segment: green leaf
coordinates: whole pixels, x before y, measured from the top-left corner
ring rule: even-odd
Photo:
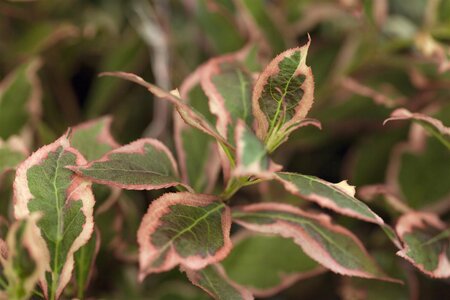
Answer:
[[[229,237],[231,222],[230,209],[215,196],[182,192],[184,193],[168,193],[153,201],[143,219],[138,232],[140,271],[140,278],[143,279],[147,274],[166,271],[179,264],[184,267],[191,269],[201,269],[208,265],[219,261],[228,255],[231,248],[231,242]]]
[[[106,116],[83,123],[74,127],[73,127],[70,139],[71,145],[75,148],[89,161],[98,159],[106,153],[120,146],[112,136],[110,131],[111,129],[112,117]]]
[[[413,212],[403,215],[398,221],[396,227],[397,234],[402,241],[404,246],[397,254],[410,262],[417,268],[424,273],[434,278],[446,278],[450,277],[450,252],[449,247],[450,239],[448,234],[441,234],[447,230],[447,226],[434,214],[422,212]]]
[[[15,169],[16,166],[25,159],[28,154],[26,147],[20,138],[14,137],[10,137],[6,143],[0,139],[0,180],[1,182],[1,177],[4,172]]]
[[[412,113],[406,109],[400,108],[393,111],[390,117],[384,121],[384,125],[385,124],[390,121],[395,120],[413,120],[419,124],[423,127],[431,134],[436,138],[445,146],[450,150],[450,128],[445,126],[440,120],[431,117],[424,114],[418,113]]]
[[[445,203],[446,199],[450,194],[450,186],[448,183],[450,180],[450,152],[444,147],[434,138],[427,138],[419,134],[408,142],[399,145],[393,152],[387,174],[387,183],[394,188],[394,192],[403,198],[407,204],[414,209],[421,209],[434,207],[438,207],[440,203]]]
[[[270,63],[264,70],[259,77],[256,82],[252,97],[253,113],[256,120],[256,130],[258,137],[265,141],[270,152],[276,149],[287,137],[292,131],[299,127],[305,118],[313,103],[314,93],[314,81],[311,69],[306,64],[306,58],[310,42],[302,47],[290,49],[280,54],[274,59]]]
[[[273,295],[286,288],[298,281],[324,272],[324,269],[302,251],[291,239],[287,239],[279,236],[271,235],[253,234],[247,231],[239,232],[233,242],[233,249],[227,257],[222,263],[228,277],[235,282],[247,288],[255,295],[259,297],[267,297]]]
[[[329,216],[323,214],[319,215],[308,213],[290,205],[275,203],[260,203],[239,207],[233,211],[233,221],[250,230],[263,233],[277,234],[287,238],[291,238],[309,256],[325,267],[339,274],[390,281],[394,280],[387,277],[379,268],[370,256],[360,241],[349,231],[341,226],[332,224]]]
[[[210,193],[214,187],[220,170],[220,160],[216,141],[212,137],[197,129],[186,124],[179,114],[175,113],[173,117],[174,119],[174,131],[177,156],[183,181],[188,184],[197,192],[201,192]],[[180,87],[181,98],[194,108],[199,110],[209,120],[214,119],[207,107],[208,100],[199,85],[202,65],[184,80]]]
[[[321,206],[332,210],[338,213],[365,221],[382,225],[385,222],[377,215],[364,203],[354,197],[355,193],[355,187],[348,185],[346,180],[336,184],[330,183],[317,177],[295,173],[283,172],[277,172],[275,179],[282,183],[286,189],[293,194],[307,200],[315,202]]]
[[[127,189],[146,190],[165,188],[182,184],[179,177],[176,163],[170,151],[160,142],[156,140],[147,138],[138,140],[109,152],[99,159],[91,162],[84,166],[78,166],[71,167],[72,170],[94,182]]]
[[[260,175],[269,172],[274,172],[280,170],[281,166],[274,164],[269,157],[265,146],[244,122],[240,120],[237,124],[236,129],[236,167],[234,171],[234,176],[243,176]]]
[[[253,299],[252,294],[246,289],[241,287],[227,278],[225,273],[222,268],[218,265],[211,265],[203,269],[195,271],[196,270],[185,270],[188,277],[192,284],[196,285],[202,289],[215,299],[227,300],[228,299],[244,300]]]
[[[36,118],[40,112],[41,98],[42,93],[37,73],[42,63],[40,59],[34,59],[21,65],[0,83],[0,138],[6,139],[15,134],[19,134],[24,127],[32,118]]]
[[[100,233],[97,227],[88,242],[83,246],[74,254],[75,262],[75,274],[77,290],[77,299],[85,299],[84,295],[85,291],[89,284],[92,274],[96,257],[98,253],[100,246]]]
[[[234,130],[237,120],[242,119],[247,125],[252,126],[253,121],[251,97],[252,91],[252,78],[251,73],[244,67],[244,61],[251,48],[248,46],[237,52],[213,58],[206,63],[202,69],[201,82],[202,87],[209,100],[209,106],[211,111],[217,118],[216,128],[221,135],[227,138],[230,143],[234,143]]]
[[[2,256],[1,260],[4,270],[3,272],[7,282],[7,287],[6,292],[8,299],[28,299],[31,295],[39,279],[44,275],[47,264],[45,254],[45,244],[43,244],[38,231],[36,229],[36,223],[39,218],[39,213],[29,215],[26,219],[19,220],[12,224],[9,230],[6,243],[7,249],[6,254],[2,248]],[[2,257],[5,253],[6,257]]]
[[[70,147],[67,137],[63,136],[53,143],[39,149],[20,165],[17,170],[14,185],[14,211],[16,218],[24,218],[34,212],[40,212],[42,216],[38,223],[40,235],[47,248],[49,260],[47,264],[45,277],[39,278],[45,295],[49,299],[57,299],[62,293],[64,288],[70,280],[74,263],[74,253],[89,240],[93,230],[93,213],[94,199],[91,188],[91,184],[69,170],[66,166],[81,165],[87,163],[79,152]]]
[[[111,76],[121,78],[138,84],[144,87],[157,97],[168,101],[172,103],[184,121],[191,126],[200,130],[211,136],[221,143],[231,148],[233,148],[222,135],[220,135],[217,131],[202,114],[186,103],[182,101],[176,91],[170,93],[161,89],[154,85],[147,82],[143,79],[135,74],[123,72],[106,72],[101,74],[101,76]]]

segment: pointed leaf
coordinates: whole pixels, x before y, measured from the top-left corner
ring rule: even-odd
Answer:
[[[98,159],[106,153],[120,146],[112,136],[110,131],[111,129],[112,117],[108,116],[92,120],[73,127],[70,139],[71,145],[75,148],[89,161]]]
[[[349,231],[341,226],[332,224],[329,216],[325,215],[316,215],[308,213],[290,205],[275,203],[259,203],[238,208],[233,211],[233,221],[246,228],[258,232],[265,233],[278,234],[286,238],[292,238],[294,242],[300,246],[307,255],[332,271],[340,274],[345,275],[384,280],[392,280],[385,276],[369,255],[360,241]]]
[[[201,75],[201,85],[209,100],[209,106],[211,111],[217,118],[216,128],[221,135],[227,138],[230,143],[234,143],[234,128],[238,119],[243,120],[247,125],[251,126],[253,121],[251,97],[253,80],[252,76],[243,64],[243,62],[251,48],[248,46],[237,52],[214,58],[210,60],[204,65]]]
[[[0,181],[4,172],[15,169],[16,166],[25,159],[28,154],[28,151],[22,140],[14,136],[10,138],[5,142],[0,138]]]
[[[234,171],[234,176],[244,176],[259,175],[274,172],[280,170],[281,166],[274,164],[269,157],[265,146],[257,137],[245,123],[239,120],[236,127],[236,167]]]
[[[94,182],[127,189],[138,190],[146,189],[148,190],[165,188],[182,184],[179,177],[176,163],[171,153],[166,146],[156,140],[147,138],[138,140],[109,152],[99,159],[91,162],[86,165],[78,167],[71,167],[72,170],[84,177],[88,178]]]
[[[307,200],[315,202],[321,206],[332,210],[338,213],[365,221],[380,224],[384,224],[384,221],[377,215],[364,203],[354,197],[355,193],[355,187],[348,185],[346,180],[336,184],[330,183],[317,177],[295,173],[285,172],[277,172],[275,179],[282,183],[286,189],[293,194]]]
[[[222,268],[218,265],[210,265],[203,269],[197,271],[193,270],[185,269],[186,273],[191,283],[199,287],[209,294],[209,295],[215,299],[228,299],[243,300],[254,299],[251,293],[246,289],[229,280],[226,275]]]
[[[37,230],[36,223],[39,218],[39,213],[30,214],[28,218],[17,221],[10,227],[7,238],[7,255],[1,259],[7,284],[6,292],[9,299],[28,299],[31,295],[39,279],[44,275],[48,262],[45,253],[46,249]]]
[[[261,297],[267,297],[275,294],[282,290],[287,288],[300,280],[322,273],[327,270],[320,266],[302,251],[291,239],[287,239],[279,236],[256,234],[247,231],[240,232],[233,240],[233,249],[224,261],[221,262],[229,278],[248,289],[255,295]]]
[[[89,284],[92,275],[95,262],[100,246],[100,232],[97,227],[96,227],[91,237],[87,243],[83,246],[74,254],[75,262],[75,275],[77,290],[77,297],[80,299],[84,299],[84,293]]]
[[[450,150],[450,127],[446,127],[440,120],[433,118],[424,114],[418,113],[412,113],[406,109],[400,108],[392,112],[390,118],[386,119],[383,124],[385,124],[390,121],[397,120],[411,120],[415,121],[425,128],[429,132],[434,136],[444,145]]]
[[[106,72],[99,75],[104,76],[112,76],[124,79],[130,81],[134,82],[146,88],[153,94],[157,97],[168,101],[172,103],[176,108],[178,112],[185,122],[191,126],[200,130],[213,137],[218,141],[232,148],[223,136],[220,135],[214,127],[214,126],[210,124],[204,116],[189,105],[181,100],[177,94],[178,93],[170,93],[161,89],[154,85],[147,82],[140,77],[136,75],[131,73],[121,72]]]
[[[446,225],[434,214],[422,212],[411,212],[400,217],[396,226],[396,230],[405,247],[396,253],[410,262],[422,272],[434,278],[446,278],[450,277],[450,252],[449,248],[450,240]]]
[[[20,165],[17,170],[14,185],[14,212],[16,218],[23,218],[34,212],[41,212],[42,216],[38,223],[40,234],[48,250],[46,254],[50,261],[45,276],[40,280],[45,296],[51,299],[58,298],[71,277],[74,260],[73,254],[90,239],[93,229],[93,213],[94,199],[91,188],[91,184],[66,168],[71,165],[82,165],[86,162],[79,152],[70,147],[67,137],[63,136],[53,143],[39,149]]]
[[[216,197],[208,195],[185,193],[169,193],[162,196],[152,203],[143,219],[138,232],[139,256],[141,274],[139,278],[143,279],[147,274],[166,271],[179,264],[190,269],[200,269],[210,264],[222,260],[229,252],[231,248],[231,242],[229,236],[231,221],[229,208]]]
[[[0,138],[6,139],[15,134],[19,134],[23,128],[31,118],[35,118],[40,114],[41,97],[42,93],[40,84],[37,73],[42,63],[40,59],[34,59],[21,65],[0,83]]]
[[[265,140],[268,144],[269,152],[278,146],[278,142],[284,139],[287,131],[293,126],[297,126],[305,118],[313,103],[314,87],[314,81],[311,69],[306,64],[306,58],[310,42],[309,40],[305,46],[288,50],[278,55],[264,70],[256,82],[252,97],[253,113],[256,120],[256,129],[258,137]]]

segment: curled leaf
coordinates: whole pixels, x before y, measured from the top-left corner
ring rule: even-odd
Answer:
[[[412,120],[418,122],[422,126],[430,133],[434,136],[443,144],[450,150],[450,128],[445,126],[440,120],[431,117],[424,114],[418,113],[413,113],[404,108],[400,108],[392,112],[390,117],[385,120],[383,124],[385,124],[390,121],[397,120]]]
[[[185,269],[187,276],[191,283],[199,287],[209,294],[209,295],[215,299],[225,299],[248,300],[254,299],[251,293],[246,289],[229,280],[225,273],[223,269],[220,265],[211,265],[199,270],[195,270]]]
[[[263,233],[277,234],[287,238],[292,238],[295,243],[300,246],[305,253],[313,259],[327,268],[338,274],[390,281],[394,281],[394,279],[388,278],[379,268],[370,256],[360,241],[348,230],[338,225],[332,224],[329,216],[323,215],[316,215],[308,213],[290,205],[275,203],[260,203],[239,207],[233,211],[233,221],[250,230]]]
[[[434,214],[422,212],[411,212],[401,216],[396,225],[396,230],[405,247],[396,253],[410,262],[422,272],[434,278],[446,278],[450,277],[450,256],[449,249],[450,239],[446,225]]]
[[[186,103],[182,101],[177,93],[172,93],[165,91],[154,85],[145,81],[145,80],[135,74],[123,72],[107,72],[99,74],[102,76],[112,76],[124,79],[130,81],[134,82],[146,88],[153,94],[159,98],[164,99],[172,103],[176,108],[178,112],[185,122],[191,126],[200,130],[211,136],[223,144],[233,148],[222,135],[220,135],[217,131],[206,119],[202,114],[197,111],[192,107]]]
[[[153,201],[143,219],[138,232],[140,272],[140,278],[143,279],[147,274],[166,271],[179,264],[189,269],[197,270],[224,259],[231,249],[231,243],[229,235],[231,223],[230,209],[215,196],[182,192],[184,193],[168,193]]]
[[[66,166],[81,165],[87,164],[85,160],[79,152],[70,146],[69,141],[65,135],[53,143],[40,148],[21,164],[17,170],[14,185],[14,211],[16,219],[24,218],[35,212],[40,212],[42,216],[37,225],[42,241],[46,244],[47,251],[41,254],[47,263],[45,276],[39,279],[46,297],[52,299],[58,298],[71,277],[74,263],[74,253],[89,240],[93,230],[93,213],[94,199],[91,188],[91,184],[69,170]]]
[[[69,167],[74,171],[80,175],[89,179],[94,182],[127,189],[138,190],[146,189],[148,190],[165,188],[182,184],[178,174],[177,166],[173,156],[167,147],[157,140],[147,138],[138,140],[109,152],[99,159],[91,162],[88,165]]]

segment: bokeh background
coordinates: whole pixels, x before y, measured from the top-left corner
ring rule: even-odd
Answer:
[[[375,184],[390,184],[389,169],[395,159],[398,163],[397,196],[413,208],[433,211],[449,222],[450,160],[448,151],[434,139],[427,139],[425,148],[418,152],[408,151],[397,153],[400,144],[413,148],[409,122],[391,123],[383,127],[383,122],[397,106],[432,115],[450,126],[450,0],[310,0],[130,0],[68,0],[4,1],[0,2],[0,79],[34,60],[39,64],[38,78],[41,89],[40,113],[34,115],[29,142],[32,150],[53,141],[71,126],[106,114],[113,116],[113,134],[120,143],[124,144],[143,136],[158,138],[173,148],[172,108],[164,101],[155,100],[146,90],[124,81],[98,76],[103,71],[125,71],[135,73],[167,90],[179,87],[183,79],[211,57],[238,50],[250,42],[257,46],[261,62],[266,62],[285,49],[304,44],[310,35],[312,41],[307,61],[315,77],[315,103],[310,115],[322,122],[323,130],[303,128],[274,154],[274,160],[289,170],[314,175],[333,182],[349,179],[350,183],[359,187]],[[137,266],[135,232],[149,202],[157,196],[158,192],[126,192],[118,202],[97,221],[102,230],[102,245],[88,294],[93,298],[118,299],[204,299],[203,293],[190,285],[179,271],[149,277],[140,285],[136,279]],[[352,228],[365,242],[385,269],[408,279],[405,286],[345,278],[328,273],[298,283],[271,299],[410,299],[417,295],[421,299],[444,299],[449,296],[449,280],[430,280],[392,255],[395,250],[384,237],[382,232],[373,226],[336,216],[340,222]],[[387,220],[394,220],[399,214],[380,198],[370,204]],[[3,214],[9,214],[8,202],[11,196],[9,184],[0,185]],[[265,197],[290,202],[290,196],[274,188]],[[241,198],[249,200],[257,191],[249,190],[240,194]],[[2,139],[8,139],[15,130],[0,130]],[[8,109],[1,101],[0,115]],[[0,120],[0,125],[6,128],[11,124]],[[18,98],[23,90],[18,86]]]

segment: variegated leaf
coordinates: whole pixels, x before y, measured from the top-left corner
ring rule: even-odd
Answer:
[[[48,259],[45,255],[46,251],[45,245],[40,237],[36,224],[39,219],[39,213],[33,213],[25,219],[19,220],[12,224],[8,232],[6,243],[6,253],[2,253],[1,260],[4,269],[3,272],[7,282],[6,293],[9,299],[28,299],[31,295],[39,279],[44,276],[46,267],[48,266]]]
[[[434,278],[446,278],[450,277],[450,244],[449,231],[445,224],[434,214],[422,212],[411,212],[401,216],[396,225],[396,230],[405,247],[396,253],[409,261],[422,272]]]
[[[34,59],[21,65],[0,83],[0,138],[6,139],[15,134],[19,134],[27,123],[33,118],[37,117],[40,113],[41,105],[41,97],[42,93],[40,84],[37,73],[42,63],[40,59]]]
[[[274,172],[280,170],[281,166],[274,164],[269,157],[265,146],[244,122],[239,120],[236,127],[236,166],[234,172],[234,176],[243,176],[260,175],[266,173]]]
[[[290,239],[274,235],[270,235],[256,234],[245,230],[237,234],[233,239],[233,248],[229,255],[221,262],[229,278],[235,282],[249,289],[255,296],[266,297],[273,295],[299,281],[322,273],[326,270],[308,256]]]
[[[338,213],[365,221],[375,223],[380,225],[384,224],[383,220],[377,215],[363,202],[355,198],[355,187],[350,185],[345,181],[336,184],[330,183],[317,177],[295,173],[285,172],[277,172],[275,178],[275,179],[282,183],[287,190],[293,194],[307,200],[315,202],[321,206],[332,210]]]
[[[143,279],[147,274],[166,271],[179,264],[189,269],[201,269],[208,265],[222,260],[229,252],[231,248],[230,233],[231,220],[229,208],[215,196],[183,192],[181,193],[168,193],[153,201],[143,219],[138,232],[140,270],[140,278]]]
[[[175,143],[178,161],[183,182],[190,185],[194,191],[201,193],[210,193],[214,187],[220,170],[220,160],[215,139],[199,130],[186,124],[178,113],[174,112],[174,127]],[[200,66],[184,80],[180,87],[180,92],[181,98],[203,114],[208,120],[213,121],[214,117],[209,111],[207,104],[208,100],[206,96],[201,89],[200,84],[200,75],[203,66]]]
[[[287,238],[292,238],[294,242],[300,246],[307,255],[332,271],[340,274],[345,275],[384,280],[388,281],[393,280],[387,277],[379,268],[370,256],[360,241],[348,230],[338,225],[332,224],[330,217],[326,215],[316,215],[308,213],[290,205],[275,203],[259,203],[238,208],[233,211],[233,221],[250,230],[263,233],[277,234]]]
[[[308,43],[302,47],[291,49],[279,54],[264,70],[256,82],[252,97],[253,112],[256,122],[256,131],[259,138],[266,141],[269,152],[273,151],[279,144],[285,140],[287,136],[293,129],[298,127],[305,118],[313,103],[314,85],[314,81],[311,69],[306,64],[306,58],[310,42],[309,40]]]
[[[112,136],[110,131],[111,129],[112,117],[108,116],[92,120],[73,127],[70,139],[71,145],[75,148],[89,161],[95,160],[101,158],[106,153],[120,146]]]
[[[412,113],[406,109],[400,108],[392,112],[390,117],[384,121],[384,125],[385,124],[390,121],[397,120],[412,120],[418,123],[426,129],[430,133],[434,136],[444,145],[450,150],[450,128],[445,126],[440,120],[431,117],[421,113]]]
[[[219,133],[226,138],[230,143],[234,143],[234,139],[233,135],[237,120],[243,120],[248,126],[252,126],[253,119],[251,98],[253,83],[252,75],[243,64],[248,52],[252,49],[248,46],[240,51],[211,59],[204,65],[201,75],[201,85],[209,100],[209,106],[211,111],[217,118],[217,122],[216,126]]]
[[[109,152],[99,159],[91,162],[88,165],[71,167],[72,170],[84,177],[88,178],[94,182],[127,189],[138,190],[146,189],[148,190],[165,188],[182,184],[178,174],[177,166],[172,154],[167,147],[157,140],[147,138],[138,140]]]
[[[178,92],[167,92],[152,84],[147,82],[143,79],[135,74],[123,72],[106,72],[101,74],[101,76],[112,76],[124,79],[138,84],[144,87],[157,97],[171,102],[175,107],[180,115],[187,124],[202,131],[211,136],[224,145],[226,145],[231,148],[232,147],[223,136],[219,134],[215,128],[209,122],[204,116],[189,105],[181,100]]]
[[[94,199],[90,183],[72,172],[66,166],[81,165],[87,164],[85,160],[79,152],[70,146],[69,141],[65,135],[53,143],[39,149],[21,164],[17,170],[14,185],[14,211],[16,218],[23,218],[34,212],[40,212],[42,216],[37,225],[42,239],[45,243],[47,250],[45,254],[49,262],[46,268],[45,277],[39,279],[45,295],[48,299],[57,299],[61,294],[64,288],[71,278],[74,262],[74,253],[89,240],[93,230],[93,213]]]
[[[229,280],[226,275],[223,269],[220,265],[211,265],[199,270],[195,270],[185,269],[186,273],[191,283],[199,287],[215,299],[222,300],[230,299],[237,300],[247,300],[254,299],[250,291],[244,288]]]

